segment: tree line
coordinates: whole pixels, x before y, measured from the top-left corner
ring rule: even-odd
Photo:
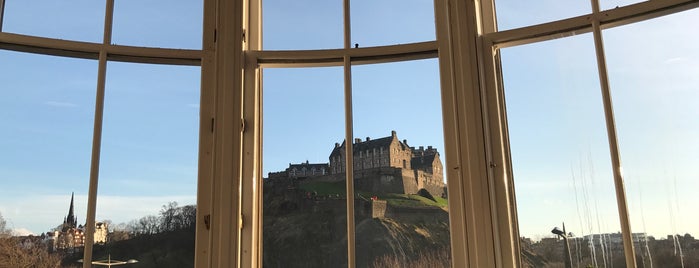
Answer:
[[[183,230],[191,230],[195,229],[196,219],[196,205],[192,205],[178,206],[178,203],[173,201],[163,205],[158,215],[149,215],[136,219],[132,220],[127,223],[122,223],[115,225],[111,225],[111,221],[107,220],[105,221],[110,229],[110,241],[118,241],[146,235],[150,235]]]

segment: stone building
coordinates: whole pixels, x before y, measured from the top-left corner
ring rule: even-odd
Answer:
[[[425,189],[435,196],[445,196],[445,187],[443,175],[443,166],[437,150],[431,146],[425,148],[421,146],[417,148],[409,146],[407,140],[399,141],[396,131],[392,131],[391,136],[374,139],[368,137],[364,140],[356,138],[353,142],[353,150],[355,189],[359,191],[374,192],[415,194],[420,189]],[[329,156],[329,163],[312,164],[307,161],[300,164],[290,164],[286,170],[278,172],[270,172],[268,178],[275,180],[283,178],[292,179],[307,179],[329,181],[336,181],[343,180],[346,169],[346,142],[336,143]]]
[[[278,172],[269,172],[269,178],[299,178],[319,176],[325,175],[329,174],[329,167],[327,163],[309,163],[309,161],[304,162],[306,163],[294,164],[290,163],[288,168],[284,171]]]

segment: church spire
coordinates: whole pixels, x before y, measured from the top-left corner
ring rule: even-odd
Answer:
[[[77,224],[77,220],[74,215],[74,191],[71,195],[70,207],[66,221],[66,222],[70,227],[75,228]]]

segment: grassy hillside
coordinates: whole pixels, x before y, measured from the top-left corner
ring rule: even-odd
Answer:
[[[358,195],[367,199],[375,196],[382,200],[386,200],[390,205],[397,206],[417,207],[432,206],[443,208],[447,208],[447,199],[439,197],[434,197],[435,201],[429,199],[416,194],[404,194],[382,193],[358,192]],[[319,196],[336,196],[341,198],[345,197],[345,182],[321,182],[315,181],[300,184],[299,187],[302,191],[313,193]]]

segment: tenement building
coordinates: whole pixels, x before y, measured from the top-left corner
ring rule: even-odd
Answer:
[[[409,147],[407,140],[399,140],[395,131],[391,131],[391,136],[374,139],[368,137],[364,140],[356,138],[353,143],[353,154],[355,189],[359,191],[373,192],[414,194],[420,189],[426,189],[434,196],[445,196],[445,186],[443,178],[443,166],[437,150],[431,146]],[[285,171],[269,173],[269,179],[304,179],[324,181],[335,181],[344,180],[346,168],[345,158],[346,154],[346,140],[341,143],[336,143],[329,157],[329,163],[312,163],[290,164]]]

